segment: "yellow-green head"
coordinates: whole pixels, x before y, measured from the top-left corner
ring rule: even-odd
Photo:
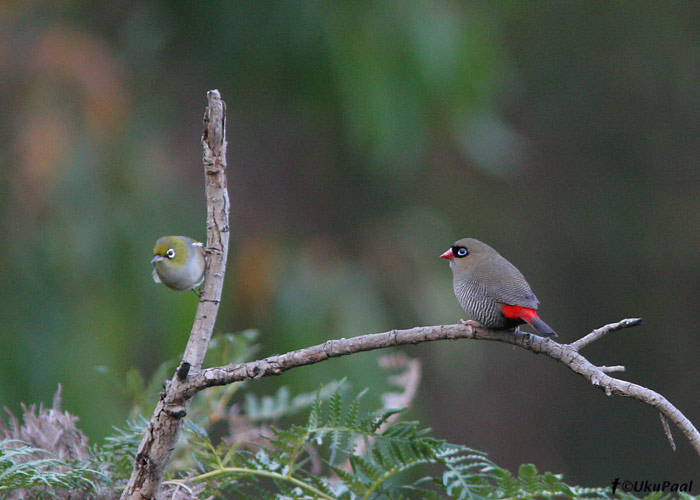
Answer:
[[[205,255],[201,243],[184,236],[165,236],[158,239],[154,247],[151,263],[154,265],[153,278],[155,282],[164,284],[173,290],[182,290],[193,289],[203,282],[205,266]]]

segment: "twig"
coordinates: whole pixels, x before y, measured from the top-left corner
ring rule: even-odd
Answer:
[[[665,433],[669,441],[669,443],[674,452],[675,450],[676,452],[676,445],[670,429],[670,427],[667,420],[664,416],[663,414],[659,413],[659,416]]]
[[[161,484],[166,485],[171,485],[175,486],[171,499],[172,500],[177,500],[180,498],[194,498],[195,496],[194,491],[187,485],[183,483],[171,481],[165,481]],[[181,497],[180,489],[186,490],[186,494]]]
[[[626,370],[625,366],[620,365],[617,365],[613,366],[599,366],[598,368],[602,371],[606,373],[621,372],[625,372]]]
[[[578,340],[568,345],[575,350],[578,351],[589,344],[601,338],[609,333],[623,329],[639,325],[643,322],[641,318],[632,318],[630,319],[624,319],[616,323],[609,324],[595,330]]]
[[[429,326],[364,335],[346,339],[330,340],[322,344],[251,362],[205,369],[189,379],[182,387],[188,397],[208,387],[227,384],[248,379],[255,379],[271,375],[278,375],[290,369],[360,352],[402,345],[441,340],[460,339],[487,340],[512,344],[535,353],[540,353],[562,363],[610,396],[615,395],[632,398],[654,407],[685,434],[698,455],[700,455],[700,434],[691,422],[663,396],[652,390],[633,383],[611,377],[606,372],[622,371],[623,367],[618,366],[602,368],[594,365],[578,352],[577,347],[586,345],[612,331],[641,324],[640,319],[630,319],[602,327],[581,339],[587,339],[585,343],[560,344],[550,339],[519,332],[488,330],[464,324]]]
[[[181,389],[189,377],[201,368],[217,315],[224,278],[229,236],[229,201],[226,183],[226,173],[225,104],[217,90],[208,91],[208,105],[204,118],[204,130],[202,139],[207,207],[207,262],[204,282],[193,325],[182,361],[171,381],[167,384],[139,447],[131,477],[121,496],[122,500],[141,500],[155,498],[169,463],[182,426],[182,421],[189,408],[192,395]]]

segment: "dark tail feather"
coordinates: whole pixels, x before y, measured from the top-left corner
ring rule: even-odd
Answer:
[[[558,336],[554,330],[537,316],[533,316],[526,321],[531,326],[541,335],[547,337],[556,337]]]

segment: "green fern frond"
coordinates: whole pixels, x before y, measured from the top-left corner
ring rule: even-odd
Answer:
[[[55,455],[45,450],[39,449],[19,440],[2,440],[0,444],[0,491],[33,488],[58,488],[82,490],[88,488],[93,490],[97,488],[96,481],[105,477],[104,473],[90,466],[89,462],[80,460],[72,461],[61,460]]]
[[[543,489],[540,480],[536,467],[532,464],[522,464],[519,468],[518,475],[518,479],[522,489],[529,494],[534,494]]]

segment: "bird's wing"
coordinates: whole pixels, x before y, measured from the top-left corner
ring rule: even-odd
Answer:
[[[529,285],[520,271],[502,256],[503,261],[488,273],[483,279],[488,282],[487,290],[491,298],[497,302],[505,304],[521,306],[529,308],[537,309],[539,302],[537,298],[532,291]]]

